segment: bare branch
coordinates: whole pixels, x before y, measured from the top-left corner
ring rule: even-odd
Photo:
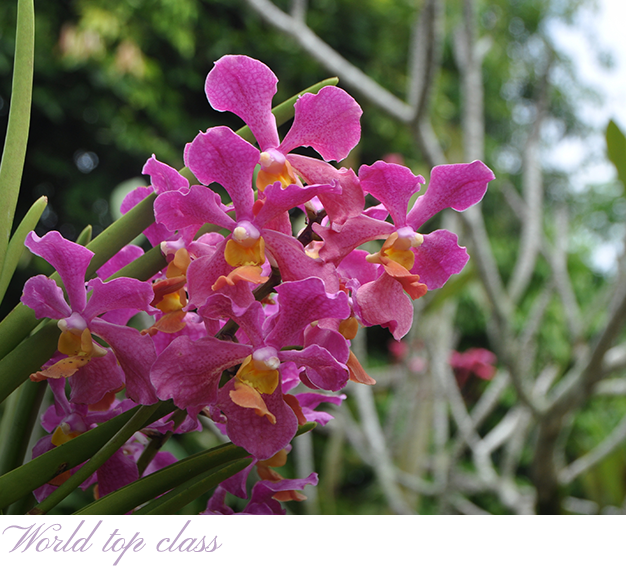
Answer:
[[[587,454],[576,460],[558,473],[558,480],[561,485],[566,485],[570,483],[577,477],[588,470],[610,454],[616,449],[626,440],[626,417],[623,417],[619,424],[613,430],[603,441]]]
[[[307,10],[308,0],[292,0],[290,14],[295,20],[300,22],[304,24],[306,20],[306,14]]]
[[[525,145],[523,163],[523,171],[522,180],[524,196],[526,204],[526,212],[523,224],[518,258],[510,281],[509,292],[512,300],[516,302],[521,298],[529,283],[533,273],[543,234],[542,221],[543,195],[542,170],[539,156],[541,127],[548,108],[548,82],[551,65],[550,61],[541,79],[537,101],[535,105],[535,119]]]
[[[268,0],[246,0],[249,6],[255,10],[265,21],[290,37],[311,56],[331,72],[338,76],[353,90],[397,119],[404,123],[411,122],[416,114],[414,109],[380,85],[365,73],[341,56],[302,22],[285,13]]]

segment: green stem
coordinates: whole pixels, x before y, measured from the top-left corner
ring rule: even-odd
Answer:
[[[158,433],[152,437],[149,444],[144,449],[137,462],[139,477],[141,477],[152,460],[163,446],[171,437],[180,424],[184,421],[187,414],[185,410],[177,409],[174,414],[171,420],[173,421],[172,430],[167,431],[166,433]]]
[[[162,515],[175,513],[208,491],[214,488],[219,484],[249,466],[252,461],[248,458],[244,458],[225,465],[217,469],[213,469],[206,471],[195,477],[188,480],[163,496],[152,501],[144,507],[134,512],[133,515]]]
[[[155,411],[158,405],[157,404],[149,406],[142,406],[120,430],[85,464],[79,469],[66,481],[56,490],[28,514],[44,514],[48,512],[69,495],[94,473],[138,430],[143,427],[145,423]]]
[[[32,94],[34,59],[34,0],[18,0],[16,39],[12,88],[7,130],[0,168],[0,273],[4,264],[22,177],[29,131]]]
[[[57,325],[57,321],[51,320],[46,323],[37,331],[21,343],[0,361],[0,403],[22,384],[26,381],[31,374],[37,372],[54,354],[57,348],[60,331]]]
[[[8,431],[0,452],[0,476],[22,464],[37,417],[47,388],[45,382],[36,383],[28,381],[24,384],[17,393],[17,397],[14,414],[10,416],[10,411],[3,416],[3,429]],[[10,418],[11,422],[4,423],[6,417]]]
[[[91,457],[137,413],[138,406],[112,419],[45,453],[0,477],[0,508],[4,508],[17,501],[37,488],[48,482],[64,471],[72,469]],[[161,418],[175,410],[173,403],[169,402],[161,402],[154,413],[143,426]]]
[[[47,197],[42,196],[33,204],[16,229],[9,242],[4,261],[4,263],[0,269],[1,273],[0,278],[0,302],[3,300],[4,296],[21,257],[25,249],[24,242],[27,234],[35,228],[47,205]]]

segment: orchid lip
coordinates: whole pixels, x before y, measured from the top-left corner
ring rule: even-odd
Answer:
[[[286,159],[282,153],[275,149],[269,149],[260,153],[259,163],[264,171],[273,174],[280,174],[284,166]]]
[[[408,249],[411,247],[419,247],[423,243],[424,239],[422,234],[415,232],[410,226],[406,226],[397,230],[398,240],[394,244],[395,249]]]
[[[84,318],[79,313],[73,312],[70,316],[64,319],[60,319],[57,324],[57,325],[62,332],[72,332],[73,334],[80,335],[88,326]]]
[[[241,221],[233,231],[232,236],[235,241],[242,246],[249,248],[256,244],[261,235],[259,230],[254,225],[248,221]]]
[[[277,351],[274,347],[267,346],[257,350],[252,354],[252,358],[255,369],[261,371],[276,370],[280,367],[280,362]]]

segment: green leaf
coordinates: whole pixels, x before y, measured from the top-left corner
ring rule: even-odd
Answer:
[[[134,433],[141,429],[159,406],[155,404],[148,406],[141,406],[131,418],[81,467],[74,472],[71,476],[36,507],[29,513],[34,514],[43,514],[48,512],[69,495],[93,474],[118,450],[127,442]]]
[[[22,177],[29,131],[32,93],[34,58],[34,0],[18,0],[16,39],[12,88],[6,136],[0,167],[0,270],[4,271],[5,259]]]
[[[238,460],[214,470],[209,470],[185,482],[165,495],[153,501],[144,507],[133,513],[133,515],[139,515],[143,514],[152,515],[174,514],[188,504],[208,491],[215,488],[220,483],[246,468],[251,462],[248,458]]]
[[[209,471],[249,455],[244,449],[229,443],[199,453],[188,457],[123,487],[84,507],[75,514],[124,514],[142,504],[161,495],[166,492],[181,485],[187,480],[195,477],[204,472]],[[251,463],[247,459],[247,464]]]
[[[198,475],[207,472],[211,473],[219,467],[250,456],[243,448],[228,443],[198,453],[188,457],[123,487],[84,507],[74,514],[125,514],[140,505],[163,494],[167,491],[182,485],[186,481],[196,477],[203,481]],[[316,423],[310,422],[299,427],[296,436],[303,434],[315,428]],[[251,462],[244,459],[246,463],[242,469]],[[211,488],[207,487],[200,495]],[[226,475],[221,481],[231,476]],[[141,512],[147,512],[145,507]]]
[[[606,137],[608,157],[615,166],[617,170],[619,179],[626,188],[626,137],[612,119],[607,126]]]
[[[92,234],[93,230],[91,225],[87,225],[81,232],[77,238],[76,243],[83,246],[87,246],[91,242],[92,238]]]
[[[41,455],[20,467],[11,471],[0,477],[0,509],[20,499],[66,470],[71,469],[91,457],[137,413],[140,407],[135,407],[112,419]],[[176,410],[172,402],[161,402],[153,414],[142,426],[146,426]]]
[[[26,237],[29,232],[35,228],[47,205],[47,197],[42,196],[33,204],[22,220],[11,238],[6,252],[4,264],[2,265],[0,279],[0,303],[3,298],[20,259],[25,248],[24,243]]]
[[[36,332],[21,343],[0,361],[0,403],[22,384],[26,381],[31,374],[38,371],[54,354],[57,348],[60,331],[57,325],[57,321],[49,321],[44,322]]]

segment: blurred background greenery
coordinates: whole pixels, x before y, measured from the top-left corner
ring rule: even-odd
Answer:
[[[262,22],[243,0],[66,0],[36,3],[35,67],[32,124],[17,218],[21,218],[35,199],[45,194],[50,201],[37,229],[38,234],[54,229],[73,240],[88,223],[96,235],[114,219],[113,191],[121,185],[131,188],[149,182],[140,175],[143,164],[154,153],[158,159],[181,169],[183,147],[200,131],[222,123],[237,129],[241,124],[237,117],[212,111],[203,92],[204,78],[215,60],[227,53],[245,54],[264,61],[280,79],[276,104],[330,75],[292,41]],[[514,269],[520,233],[518,220],[506,200],[507,188],[521,193],[523,145],[535,114],[542,73],[548,63],[557,69],[548,91],[547,110],[552,133],[547,144],[569,137],[584,137],[592,131],[577,114],[581,101],[600,100],[597,93],[579,82],[573,62],[556,49],[546,30],[548,20],[572,21],[584,0],[499,0],[477,2],[479,35],[491,38],[483,64],[486,163],[496,174],[482,208],[501,276],[506,282]],[[400,98],[406,97],[408,46],[419,0],[310,0],[306,23],[329,45]],[[620,233],[626,204],[619,180],[574,191],[571,175],[548,165],[543,171],[545,217],[564,204],[570,206],[570,230],[577,235],[567,261],[577,298],[583,308],[596,298],[611,275],[591,269],[593,246]],[[316,471],[322,472],[317,508],[290,503],[291,512],[317,511],[340,514],[389,512],[372,471],[345,440],[317,432],[313,436]],[[441,66],[432,95],[430,118],[449,161],[463,161],[462,110],[459,71],[453,53],[454,32],[462,16],[461,1],[446,2],[445,31]],[[427,177],[429,168],[408,127],[355,94],[364,110],[361,142],[345,164],[354,168],[397,153],[412,170]],[[623,447],[575,481],[567,494],[593,502],[600,508],[621,508],[626,494],[626,451]],[[626,401],[601,398],[584,407],[574,421],[565,452],[575,460],[606,437],[626,411]],[[456,316],[457,350],[488,346],[485,315],[470,273],[450,290],[461,302]],[[4,137],[10,95],[16,2],[0,3],[0,140]],[[542,357],[568,365],[572,348],[562,307],[551,305],[540,329]],[[377,376],[391,373],[398,363],[388,348],[391,334],[381,330],[367,332],[369,365]],[[521,328],[550,275],[543,258],[539,258],[533,281],[521,304],[515,323]],[[0,310],[3,317],[18,300],[24,281],[43,267],[26,256]],[[219,442],[208,430],[169,445],[180,456]],[[393,388],[376,388],[377,411],[384,422],[393,411]],[[488,383],[472,377],[461,391],[469,407],[477,400]],[[491,512],[506,512],[496,499],[478,495],[475,503]],[[527,484],[531,452],[522,456],[516,478]],[[493,419],[500,417],[516,402],[512,387]],[[438,511],[428,496],[419,499],[419,512]],[[288,0],[276,0],[275,5],[288,10]],[[202,510],[202,502],[186,510],[193,513]],[[436,294],[425,307],[437,308]],[[282,471],[285,476],[295,477],[295,468]],[[419,350],[418,340],[412,344],[414,358]],[[437,218],[424,231],[439,227]],[[487,421],[482,427],[487,432],[494,423]],[[557,228],[547,221],[547,234]]]

